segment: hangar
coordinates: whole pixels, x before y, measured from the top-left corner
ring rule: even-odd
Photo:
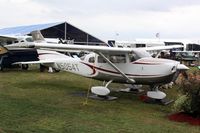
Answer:
[[[62,39],[64,43],[71,43],[83,45],[106,45],[106,43],[105,42],[86,32],[66,22],[57,22],[55,23],[39,24],[35,25],[31,25],[14,27],[0,29],[0,36],[2,36],[0,40],[0,44],[9,44],[13,43],[13,42],[12,38],[10,41],[8,38],[13,36],[21,36],[28,35],[33,31],[40,30],[44,37],[50,39],[48,38],[53,38],[57,40],[58,42],[58,39]],[[33,61],[37,60],[37,55],[35,50],[33,49],[29,50],[19,49],[9,49],[9,52],[8,52],[2,55],[0,51],[0,70],[3,70],[3,68],[12,67],[14,62],[27,61]],[[1,52],[1,47],[0,50]]]
[[[31,31],[40,30],[41,32],[45,38],[57,38],[62,39],[66,41],[73,42],[74,44],[91,45],[106,45],[106,43],[105,42],[90,34],[72,25],[67,22],[58,22],[54,23],[40,24],[34,25],[22,26],[6,28],[0,29],[0,35],[14,35],[18,36],[29,35]]]

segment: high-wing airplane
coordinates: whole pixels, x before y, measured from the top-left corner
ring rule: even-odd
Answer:
[[[0,35],[0,70],[2,70],[5,68],[12,67],[12,64],[15,64],[16,62],[31,61],[46,62],[46,60],[50,58],[53,59],[63,58],[67,58],[69,57],[64,54],[55,51],[44,49],[29,49],[16,47],[12,47],[13,44],[18,44],[23,42],[26,43],[32,42],[43,43],[51,43],[58,44],[58,39],[50,39],[50,40],[43,37],[41,33],[37,31],[33,31],[31,34],[33,35],[31,36],[26,36],[28,35],[23,36],[13,35]],[[23,70],[24,69],[28,69],[28,66],[29,65],[25,64],[21,66]],[[42,72],[44,68],[41,64],[40,69]],[[57,70],[55,69],[54,69],[55,71]],[[67,51],[62,51],[65,52]]]
[[[49,60],[50,58],[52,62],[53,61],[59,59],[67,58],[70,57],[66,55],[55,51],[47,50],[28,48],[10,48],[8,49],[4,46],[0,45],[0,68],[1,72],[4,68],[9,68],[13,67],[13,64],[18,64],[15,62],[24,62],[33,61],[38,64],[46,63],[47,61],[49,64]],[[28,69],[28,63],[26,64],[22,64],[22,69]],[[42,65],[40,70],[43,71],[44,67]],[[59,71],[60,70],[54,69],[55,71]],[[17,67],[19,67],[18,65]]]
[[[33,40],[31,36],[23,36],[9,35],[0,35],[0,43],[3,45],[7,45],[15,43],[24,42],[33,42]]]
[[[24,43],[33,42],[42,42],[49,43],[49,42],[48,38],[46,41],[44,38],[40,38],[40,34],[36,34],[35,32],[34,36],[23,36],[5,35],[0,35],[0,43],[1,41],[0,50],[0,70],[2,70],[5,68],[13,67],[11,66],[17,62],[30,61],[46,62],[46,60],[50,58],[53,59],[64,58],[68,58],[68,56],[58,52],[50,50],[34,49],[27,49],[16,47],[12,47],[13,44],[16,44],[24,42]],[[24,69],[28,69],[28,65],[26,64],[25,64],[21,66],[23,70]],[[44,68],[41,64],[40,69],[42,72]],[[51,42],[52,44],[52,40],[50,40]],[[56,44],[56,42],[53,43]],[[54,69],[55,71],[57,70],[55,69]]]
[[[60,44],[36,43],[22,43],[18,45],[22,47],[46,48],[66,50],[76,50],[89,51],[92,52],[80,58],[72,58],[72,57],[56,59],[50,58],[44,62],[18,62],[22,64],[41,63],[44,65],[50,66],[57,69],[71,72],[82,76],[108,82],[105,86],[96,86],[91,88],[92,92],[98,95],[104,96],[109,94],[110,92],[107,86],[112,82],[124,83],[133,85],[137,84],[150,85],[151,89],[147,92],[147,96],[151,98],[158,99],[162,99],[166,97],[166,94],[163,92],[158,90],[159,86],[164,84],[169,83],[174,80],[174,79],[180,71],[184,71],[188,69],[186,66],[176,61],[166,59],[152,58],[146,50],[159,50],[166,49],[179,48],[182,46],[171,46],[159,47],[137,48],[122,48],[99,46],[72,45]]]

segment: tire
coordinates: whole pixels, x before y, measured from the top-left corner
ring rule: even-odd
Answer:
[[[23,64],[22,66],[22,70],[28,70],[29,67],[28,64]]]
[[[3,66],[0,65],[0,71],[3,71]]]
[[[44,72],[46,68],[44,65],[40,64],[40,72]]]
[[[56,69],[52,69],[56,72],[60,72],[60,70]]]

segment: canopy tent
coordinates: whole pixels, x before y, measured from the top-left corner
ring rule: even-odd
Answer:
[[[107,44],[103,41],[95,37],[80,29],[66,22],[55,22],[57,23],[39,24],[35,25],[23,26],[13,27],[0,29],[0,35],[19,35],[17,36],[25,35],[29,35],[31,31],[40,30],[44,37],[47,38],[59,38],[65,40],[73,40],[74,43],[77,44],[93,45],[97,45],[102,44],[100,45],[105,45]]]

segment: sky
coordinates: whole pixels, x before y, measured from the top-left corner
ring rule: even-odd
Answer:
[[[105,41],[111,39],[129,41],[139,38],[155,38],[157,33],[159,33],[160,38],[187,39],[200,39],[200,0],[0,0],[0,28],[3,28],[16,26],[36,24],[59,22],[65,21]]]

